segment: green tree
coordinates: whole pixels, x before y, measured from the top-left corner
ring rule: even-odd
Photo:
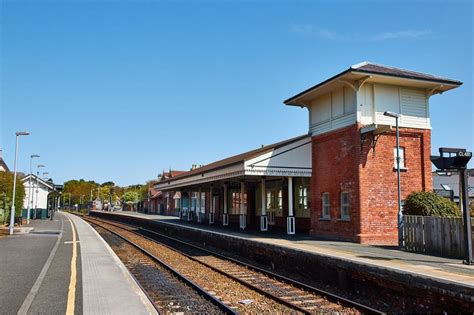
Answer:
[[[2,209],[4,209],[1,220],[3,222],[8,219],[12,204],[13,186],[13,182],[14,174],[10,172],[0,172],[0,197],[1,201]],[[23,207],[23,203],[25,195],[25,189],[21,179],[17,176],[16,186],[15,205],[15,216],[20,216]]]
[[[461,212],[458,206],[453,202],[446,198],[440,196],[433,192],[414,192],[409,195],[405,201],[403,214],[410,215],[430,216],[443,217],[461,217]]]
[[[123,196],[123,199],[127,205],[129,205],[133,210],[135,206],[140,200],[140,196],[139,191],[135,190],[127,190]]]

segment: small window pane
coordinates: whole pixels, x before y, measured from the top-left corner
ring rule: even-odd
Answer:
[[[405,148],[401,147],[399,148],[400,162],[400,168],[403,169],[405,168]],[[393,151],[394,153],[394,168],[397,168],[397,148],[395,147]]]
[[[322,217],[325,218],[329,218],[330,216],[330,212],[329,193],[323,193],[322,198]]]
[[[348,219],[349,217],[349,207],[350,209],[349,200],[349,193],[347,192],[341,192],[341,218],[344,219]]]

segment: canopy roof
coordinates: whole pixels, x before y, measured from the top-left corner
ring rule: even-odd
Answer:
[[[181,174],[171,178],[165,179],[157,183],[155,187],[160,190],[169,190],[176,188],[220,180],[228,178],[232,178],[244,176],[292,176],[311,177],[311,137],[307,135],[303,135],[246,152],[214,162]]]

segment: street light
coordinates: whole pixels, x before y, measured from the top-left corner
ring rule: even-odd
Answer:
[[[397,188],[398,194],[397,198],[398,206],[398,218],[397,222],[398,228],[398,232],[399,246],[401,247],[403,244],[402,215],[401,198],[400,173],[400,158],[399,135],[399,119],[402,115],[389,111],[384,112],[384,116],[395,118],[396,124],[396,148],[397,182]]]
[[[49,175],[49,172],[44,172],[42,173],[43,175],[43,179],[46,180],[47,180],[46,174],[47,175]]]
[[[45,167],[45,165],[39,164],[41,165],[37,165],[36,183],[36,194],[35,207],[35,211],[38,207],[38,203],[39,191],[39,180],[38,182],[39,174],[39,169]],[[35,213],[36,215],[36,210]],[[35,217],[36,219],[36,216]]]
[[[33,158],[39,158],[40,156],[41,155],[32,154],[34,155],[30,155],[30,175],[29,179],[28,198],[27,217],[27,224],[29,224],[30,220],[30,214],[31,208],[33,204],[33,198],[32,193],[34,193],[34,191],[32,188],[31,180],[32,176],[32,162]]]
[[[14,172],[13,189],[12,206],[11,208],[10,219],[9,234],[12,235],[14,230],[14,226],[15,208],[15,204],[16,184],[16,178],[17,174],[16,169],[17,162],[18,148],[18,143],[19,136],[25,136],[29,135],[29,132],[23,131],[21,132],[16,132],[15,154],[14,165]]]

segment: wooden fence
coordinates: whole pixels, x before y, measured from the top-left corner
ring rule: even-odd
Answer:
[[[403,216],[404,244],[404,248],[408,251],[423,253],[428,253],[446,257],[459,258],[464,257],[464,241],[463,222],[462,218],[448,218],[421,216],[407,216]],[[474,219],[471,217],[471,226],[474,226]]]

